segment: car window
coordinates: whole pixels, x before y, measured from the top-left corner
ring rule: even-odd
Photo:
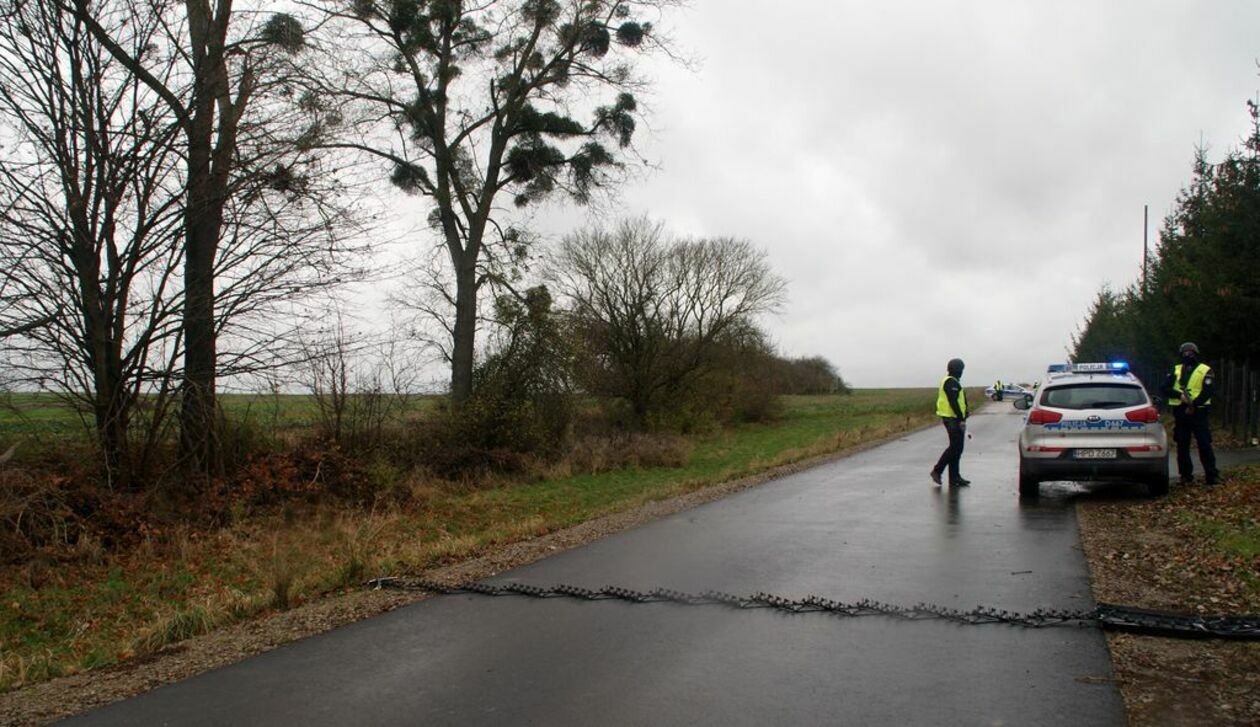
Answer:
[[[1147,400],[1144,390],[1140,386],[1110,383],[1089,383],[1085,384],[1066,385],[1046,389],[1041,400],[1042,406],[1065,409],[1110,409],[1123,408],[1146,404]]]

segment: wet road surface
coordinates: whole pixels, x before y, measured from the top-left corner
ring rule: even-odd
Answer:
[[[643,725],[887,724],[968,725],[1124,724],[1124,714],[1100,630],[1075,626],[1032,629],[1000,625],[964,626],[943,622],[684,607],[679,605],[457,596],[424,601],[102,709],[75,720],[75,724],[208,724]],[[1022,413],[997,404],[972,417],[962,471],[974,484],[960,490],[934,488],[926,474],[946,442],[939,426],[500,575],[497,581],[699,591],[713,589],[743,595],[762,591],[791,598],[813,594],[845,602],[865,598],[909,606],[922,601],[965,609],[980,605],[1023,611],[1038,607],[1080,609],[1093,606],[1072,503],[1089,489],[1065,483],[1044,485],[1038,502],[1021,506],[1015,490],[1016,439]]]

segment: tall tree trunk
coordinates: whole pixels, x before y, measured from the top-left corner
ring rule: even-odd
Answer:
[[[124,389],[120,345],[122,330],[115,332],[112,326],[112,310],[126,310],[126,297],[112,298],[101,290],[101,262],[89,222],[85,215],[89,205],[76,193],[70,206],[73,211],[72,257],[81,293],[81,312],[84,338],[88,344],[88,362],[91,370],[92,402],[96,438],[103,458],[105,479],[116,489],[128,489],[132,481],[128,457],[128,429],[131,403]],[[113,239],[113,228],[101,231],[103,239]]]
[[[110,335],[109,326],[96,285],[96,267],[92,266],[90,272],[83,279],[85,322],[91,345],[90,361],[94,394],[93,409],[97,439],[104,461],[106,478],[116,489],[128,489],[132,483],[132,473],[128,453],[128,431],[131,401],[124,387],[121,361],[117,341]],[[125,301],[118,301],[117,305],[125,305]]]
[[[98,443],[101,448],[109,479],[115,489],[129,489],[133,486],[134,468],[131,461],[129,441],[128,437],[132,402],[121,378],[121,371],[117,371],[118,376],[111,373],[108,380],[98,382],[94,406]]]
[[[220,465],[216,430],[216,340],[214,268],[236,145],[236,137],[241,115],[255,87],[246,52],[236,97],[232,98],[228,57],[228,29],[233,16],[233,0],[182,0],[186,14],[187,47],[179,50],[190,61],[192,92],[187,105],[183,87],[177,94],[147,70],[140,57],[129,54],[95,19],[93,4],[86,0],[73,0],[74,12],[116,60],[164,99],[177,116],[188,141],[186,195],[184,219],[186,246],[185,253],[183,325],[184,371],[180,386],[180,448],[185,467],[204,474],[217,474]]]
[[[453,332],[452,351],[451,398],[456,405],[461,405],[469,399],[472,393],[472,376],[474,360],[476,327],[476,302],[477,294],[476,261],[474,256],[466,254],[456,262],[456,314]]]
[[[182,459],[191,471],[207,475],[217,474],[219,463],[215,421],[216,409],[216,345],[214,281],[214,261],[222,224],[223,192],[219,187],[217,170],[212,169],[215,85],[212,74],[204,73],[199,85],[190,137],[188,193],[185,216],[186,238],[184,281],[185,306],[182,325],[184,341],[184,374],[181,384],[180,436]]]
[[[221,205],[206,204],[203,196],[203,205],[214,208],[209,210],[203,208],[189,215],[184,277],[185,305],[183,324],[184,346],[184,375],[181,387],[181,452],[187,465],[197,472],[208,475],[217,473],[219,465],[216,426],[216,334],[214,312],[214,284],[213,265],[221,224]],[[190,195],[215,194],[206,183],[190,185]]]

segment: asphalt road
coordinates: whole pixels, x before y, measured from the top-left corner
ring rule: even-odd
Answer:
[[[674,605],[459,596],[433,598],[87,714],[74,724],[210,724],[639,725],[896,724],[951,725],[1124,724],[1124,715],[1101,631],[1074,626],[1033,629],[1000,625],[964,626],[942,622],[701,608]],[[1021,506],[1016,493],[1014,444],[1021,413],[997,404],[972,417],[962,471],[974,484],[958,491],[933,487],[926,473],[946,442],[940,427],[800,473],[503,574],[498,580],[689,591],[768,592],[791,598],[814,594],[838,600],[867,598],[905,605],[928,602],[966,609],[982,604],[1006,609],[1089,608],[1092,604],[1072,503],[1081,486],[1048,484],[1037,504]]]

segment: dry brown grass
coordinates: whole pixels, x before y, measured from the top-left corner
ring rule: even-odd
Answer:
[[[179,610],[160,619],[133,642],[134,652],[139,655],[151,654],[167,645],[210,632],[221,622],[217,613],[206,605],[195,605],[188,608]]]
[[[687,463],[693,449],[692,443],[683,436],[669,432],[647,433],[636,433],[630,432],[580,438],[574,442],[561,460],[551,465],[548,470],[548,476],[571,476],[576,474],[595,473],[627,468],[680,467]]]
[[[224,625],[236,622],[255,615],[269,607],[268,599],[230,590],[223,593],[207,597],[196,603],[162,616],[141,632],[131,643],[131,649],[122,653],[124,657],[153,654],[169,645],[208,633]]]
[[[52,649],[46,648],[31,653],[23,654],[10,651],[0,652],[0,685],[21,685],[43,681],[60,672],[57,666],[59,660]]]
[[[336,568],[333,583],[334,587],[353,586],[363,581],[375,562],[380,541],[385,530],[397,519],[397,515],[389,516],[377,513],[375,509],[362,518],[342,517],[337,528],[340,535],[340,552],[341,562]]]
[[[271,557],[265,563],[265,577],[270,596],[270,606],[278,610],[287,610],[290,606],[293,586],[304,569],[299,561],[300,555],[296,548],[288,547],[281,547],[278,540],[273,541]]]

